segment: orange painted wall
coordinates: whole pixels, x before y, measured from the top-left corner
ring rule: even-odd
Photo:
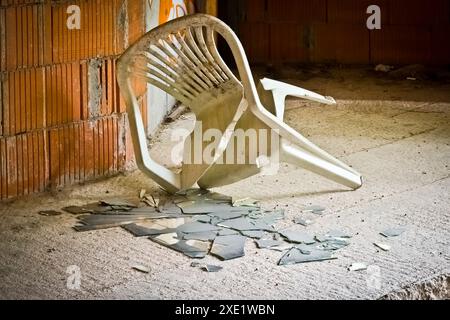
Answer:
[[[144,0],[73,0],[69,1],[31,0],[0,0],[0,199],[12,198],[74,183],[87,181],[117,173],[132,159],[132,150],[127,132],[125,108],[115,80],[115,63],[117,58],[129,44],[134,42],[145,31]],[[78,5],[81,10],[81,30],[69,30],[66,26],[68,5]],[[145,87],[139,91],[143,115],[146,116]]]

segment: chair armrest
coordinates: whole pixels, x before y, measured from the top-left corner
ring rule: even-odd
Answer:
[[[288,96],[292,96],[309,100],[330,105],[336,104],[334,98],[327,96],[323,96],[314,92],[292,85],[283,82],[265,78],[260,80],[261,83],[264,89],[268,91],[272,91],[278,95],[284,96],[284,97]]]

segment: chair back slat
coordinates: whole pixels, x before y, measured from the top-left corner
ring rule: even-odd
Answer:
[[[228,67],[223,61],[217,49],[214,36],[215,30],[209,25],[201,25],[189,26],[176,30],[170,30],[158,37],[141,38],[133,59],[130,59],[130,64],[128,70],[129,77],[135,77],[154,85],[170,94],[187,105],[194,104],[197,97],[204,93],[217,88],[231,80],[237,81]]]

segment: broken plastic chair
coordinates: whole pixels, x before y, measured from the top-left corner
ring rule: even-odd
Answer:
[[[295,164],[352,188],[361,186],[361,177],[357,172],[325,152],[283,122],[284,98],[289,95],[330,104],[334,103],[334,99],[321,96],[312,92],[274,80],[264,79],[257,91],[245,53],[239,39],[229,27],[217,18],[202,14],[196,14],[173,20],[148,32],[126,50],[117,63],[119,85],[126,104],[137,164],[141,170],[168,191],[173,192],[190,187],[196,183],[205,188],[231,183],[260,172],[263,166],[259,163],[228,164],[223,162],[227,153],[237,152],[228,148],[237,129],[274,132],[279,141],[279,151],[270,142],[264,151],[259,150],[257,154],[269,157],[279,153],[279,160]],[[144,81],[158,87],[173,96],[192,110],[196,117],[196,126],[202,135],[212,129],[221,133],[208,160],[204,159],[204,151],[210,143],[207,138],[201,140],[200,155],[196,147],[194,132],[186,139],[181,172],[175,173],[156,162],[149,155],[147,141],[134,86],[136,81]],[[229,46],[235,59],[240,79],[239,81],[220,57],[215,42],[216,33],[223,37]],[[248,160],[248,147],[244,157]]]

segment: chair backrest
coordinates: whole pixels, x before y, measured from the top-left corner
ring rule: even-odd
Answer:
[[[228,33],[232,30],[219,20],[213,17],[201,14],[180,18],[165,24],[144,35],[123,54],[118,63],[118,81],[136,78],[145,81],[163,90],[191,108],[195,108],[204,97],[210,97],[210,91],[214,91],[230,82],[236,85],[240,83],[221,58],[218,52],[215,39],[215,33]]]
[[[244,107],[259,101],[255,86],[244,50],[238,38],[226,24],[214,17],[202,14],[195,14],[172,20],[146,33],[125,51],[117,61],[117,80],[126,104],[137,164],[142,170],[166,189],[172,191],[192,185],[212,164],[183,165],[182,175],[176,174],[152,160],[148,154],[146,137],[137,99],[134,89],[135,80],[142,81],[155,85],[189,107],[203,123],[203,130],[214,127],[224,133],[236,122]],[[240,80],[238,80],[221,58],[216,47],[216,33],[223,37],[232,51],[239,73]],[[224,150],[231,136],[223,134],[219,148],[215,150],[218,157]],[[215,112],[213,120],[210,111]]]

